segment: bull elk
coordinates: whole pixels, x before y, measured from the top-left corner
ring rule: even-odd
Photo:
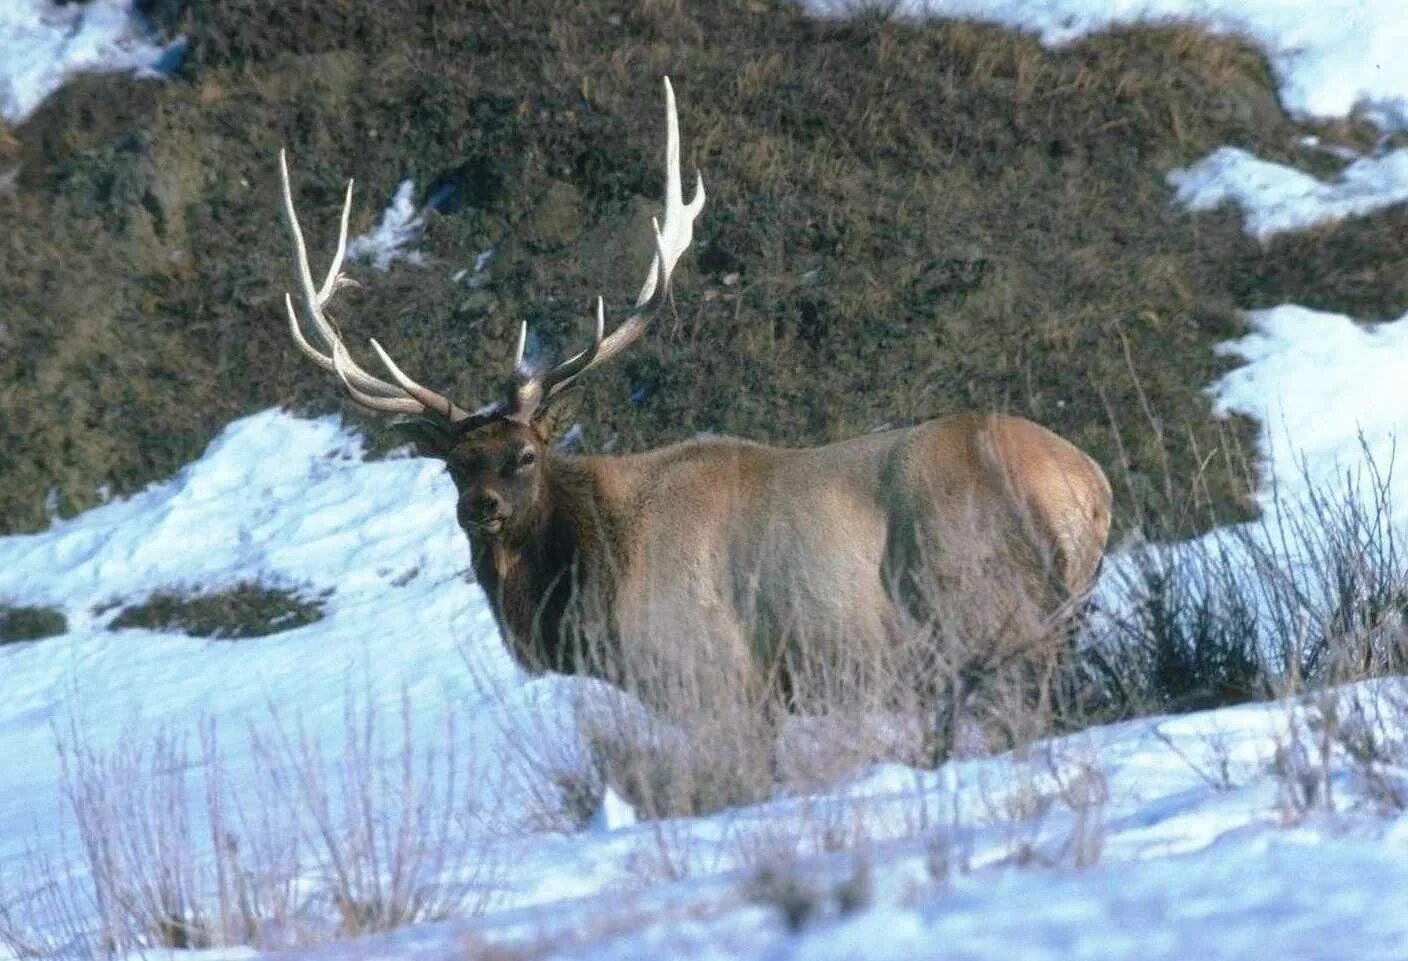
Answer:
[[[325,309],[347,278],[341,273],[352,194],[348,183],[336,253],[320,287],[314,284],[282,152],[279,171],[303,317],[286,294],[289,330],[300,352],[340,380],[354,401],[372,411],[406,416],[420,453],[444,460],[458,492],[457,517],[471,548],[473,569],[515,658],[530,671],[573,669],[573,613],[594,609],[619,653],[637,645],[688,647],[736,670],[745,683],[772,682],[794,638],[804,638],[822,656],[858,645],[892,645],[915,624],[940,621],[998,651],[1015,608],[1028,602],[1045,617],[1054,616],[1087,592],[1100,563],[1110,524],[1111,488],[1097,463],[1067,441],[1027,419],[997,414],[953,416],[813,448],[785,449],[727,437],[700,438],[629,456],[572,456],[552,447],[564,395],[580,378],[641,338],[669,295],[673,271],[688,246],[706,194],[698,174],[690,202],[683,199],[675,97],[666,78],[666,162],[663,218],[655,223],[654,255],[631,313],[608,334],[603,300],[596,299],[594,338],[586,348],[549,369],[525,362],[526,323],[519,331],[512,379],[498,401],[472,411],[410,378],[374,339],[369,343],[391,379],[371,375],[353,359]]]

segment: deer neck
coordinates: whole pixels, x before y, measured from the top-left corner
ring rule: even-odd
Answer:
[[[617,529],[616,515],[594,459],[554,455],[545,465],[543,489],[530,524],[513,531],[511,536],[470,541],[476,576],[489,601],[504,638],[522,667],[532,671],[571,669],[568,661],[570,624],[564,623],[572,596],[593,573],[613,569],[610,531]]]

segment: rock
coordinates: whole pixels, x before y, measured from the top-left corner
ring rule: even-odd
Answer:
[[[600,803],[592,817],[592,827],[596,832],[605,833],[635,825],[638,819],[636,811],[613,787],[607,784]]]
[[[512,228],[502,244],[496,245],[496,252],[488,268],[493,282],[498,283],[517,275],[525,269],[531,274],[537,261],[547,255],[579,250],[582,230],[582,197],[571,184],[554,180],[539,198],[529,213]]]
[[[516,233],[520,241],[533,251],[546,252],[571,247],[577,240],[582,230],[581,197],[576,188],[564,182],[554,180]]]
[[[632,303],[644,280],[654,249],[652,218],[660,215],[660,201],[635,196],[620,217],[608,218],[592,227],[583,239],[580,254],[583,273],[598,280],[598,292],[606,301],[608,308],[623,308]],[[685,261],[692,259],[687,253]]]

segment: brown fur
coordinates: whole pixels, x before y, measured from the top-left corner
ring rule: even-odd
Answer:
[[[1110,524],[1111,488],[1098,465],[1071,444],[1031,421],[1003,415],[967,414],[815,448],[783,449],[730,438],[699,439],[632,456],[567,456],[550,452],[544,429],[501,420],[468,432],[444,453],[460,491],[460,519],[471,543],[476,573],[514,655],[530,670],[600,670],[577,658],[576,621],[606,632],[614,652],[629,660],[638,644],[668,662],[703,657],[749,686],[763,682],[785,654],[778,642],[806,643],[824,657],[826,645],[892,645],[915,624],[943,623],[942,637],[965,636],[991,647],[994,657],[1029,642],[1027,621],[1055,616],[1088,590],[1100,562]],[[487,512],[507,515],[493,533],[474,523]],[[537,459],[520,467],[525,449]]]

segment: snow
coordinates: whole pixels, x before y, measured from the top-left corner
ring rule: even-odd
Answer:
[[[132,0],[91,0],[85,3],[56,4],[50,0],[7,0],[0,4],[0,116],[13,125],[23,121],[73,74],[96,72],[151,72],[180,46],[180,42],[167,49],[156,43],[132,8]]]
[[[1408,878],[1398,847],[1391,853],[1374,842],[1352,841],[1318,844],[1282,838],[1269,843],[1233,838],[1211,850],[1184,857],[1054,876],[1044,872],[1013,873],[993,885],[969,880],[915,907],[886,907],[807,935],[772,957],[817,960],[836,958],[901,959],[931,957],[1057,959],[1208,959],[1399,958],[1408,928],[1397,902]]]
[[[1176,190],[1176,200],[1195,212],[1213,209],[1225,203],[1234,203],[1244,210],[1246,231],[1259,240],[1371,213],[1408,201],[1408,150],[1398,149],[1381,155],[1356,158],[1328,183],[1291,167],[1262,160],[1239,148],[1222,146],[1191,167],[1172,171],[1167,177]]]
[[[8,603],[58,606],[69,619],[64,637],[0,648],[5,697],[0,705],[0,753],[27,763],[7,768],[0,804],[0,868],[20,855],[35,827],[41,837],[56,837],[54,731],[74,715],[100,746],[171,727],[191,731],[202,717],[267,718],[269,705],[284,705],[317,730],[336,731],[349,686],[393,716],[403,695],[415,698],[426,726],[475,695],[474,679],[516,678],[484,604],[463,576],[469,557],[453,520],[453,493],[437,464],[408,458],[364,462],[358,439],[333,418],[302,420],[273,410],[230,424],[201,459],[170,480],[34,535],[0,538],[0,594]],[[254,642],[209,641],[141,630],[108,631],[118,603],[132,603],[161,588],[216,588],[251,579],[326,596],[326,618],[314,624]],[[469,734],[491,738],[498,732],[486,729]],[[417,656],[404,657],[409,642]]]
[[[998,24],[1038,34],[1045,45],[1065,45],[1096,32],[1124,25],[1194,22],[1216,33],[1235,34],[1251,39],[1267,55],[1277,80],[1281,102],[1292,114],[1304,118],[1339,118],[1358,111],[1388,130],[1408,127],[1408,59],[1401,55],[1408,46],[1408,21],[1401,0],[1357,0],[1318,4],[1272,0],[1124,0],[1114,3],[1095,0],[863,0],[806,0],[806,6],[822,16],[848,16],[868,8],[893,9],[896,15],[914,18],[958,18]]]
[[[366,463],[360,438],[331,417],[306,421],[274,409],[232,423],[211,444],[204,456],[172,479],[36,534],[0,539],[0,591],[14,603],[62,604],[74,625],[86,629],[97,621],[92,608],[112,598],[141,596],[156,589],[194,583],[223,586],[251,576],[334,591],[332,611],[379,597],[391,580],[411,575],[413,585],[453,583],[468,564],[467,550],[453,520],[453,488],[439,463],[401,457]]]
[[[350,259],[367,261],[378,271],[385,272],[398,260],[416,266],[425,264],[425,254],[409,248],[422,236],[425,227],[424,214],[413,202],[414,180],[407,179],[401,182],[376,227],[370,233],[351,238],[346,253]]]
[[[1404,358],[1408,356],[1408,315],[1390,323],[1362,326],[1346,316],[1287,305],[1248,313],[1253,331],[1221,349],[1247,362],[1222,377],[1212,389],[1220,413],[1238,412],[1256,418],[1260,425],[1260,448],[1276,486],[1267,486],[1262,493],[1262,508],[1275,511],[1275,497],[1297,497],[1308,487],[1324,489],[1342,487],[1346,478],[1365,468],[1366,451],[1379,471],[1388,474],[1396,459],[1396,438],[1404,426],[1404,411],[1408,409],[1408,384],[1403,375]],[[1390,490],[1398,524],[1408,523],[1408,470],[1392,470]]]
[[[886,767],[832,795],[782,799],[705,818],[621,827],[612,832],[546,836],[507,844],[514,893],[479,918],[442,922],[300,952],[305,959],[442,957],[471,945],[559,958],[994,958],[1397,958],[1408,935],[1408,916],[1397,907],[1408,880],[1408,815],[1377,816],[1342,755],[1332,762],[1335,804],[1294,810],[1280,800],[1284,786],[1275,775],[1277,751],[1301,720],[1287,705],[1257,705],[1173,718],[1149,718],[1061,739],[1031,753],[955,763],[933,773]],[[807,893],[812,912],[795,933],[784,920],[778,900],[759,884],[763,867]],[[1077,771],[1094,771],[1099,788],[1086,808],[1061,799]],[[1405,695],[1402,683],[1361,685],[1342,694],[1371,704]],[[863,859],[824,840],[839,833],[863,835],[869,852]],[[682,876],[661,877],[648,866],[672,857]],[[1075,840],[1084,823],[1091,859],[1080,863]]]
[[[600,803],[592,818],[592,828],[600,832],[607,833],[636,824],[638,819],[637,812],[617,791],[613,786],[607,784]]]
[[[1402,0],[1357,0],[1336,4],[1289,3],[1284,0],[1123,0],[1117,3],[1074,0],[804,0],[807,7],[821,16],[849,16],[873,7],[912,19],[960,18],[996,24],[1035,33],[1049,46],[1064,45],[1103,30],[1126,25],[1192,22],[1216,33],[1240,35],[1253,41],[1267,55],[1276,78],[1281,103],[1292,115],[1305,119],[1337,119],[1359,114],[1387,131],[1408,129],[1408,32]],[[1266,161],[1236,147],[1221,147],[1191,167],[1168,174],[1180,202],[1197,212],[1233,202],[1245,210],[1247,231],[1259,239],[1374,212],[1408,200],[1408,150],[1391,150],[1376,156],[1356,157],[1329,183],[1291,167]]]
[[[937,944],[959,957],[1236,957],[1271,942],[1284,957],[1313,957],[1329,943],[1343,956],[1381,958],[1408,933],[1408,917],[1390,909],[1408,878],[1408,816],[1383,817],[1346,756],[1331,758],[1332,804],[1297,807],[1286,802],[1275,758],[1304,723],[1297,707],[1272,703],[1098,728],[1014,755],[958,761],[928,773],[892,764],[873,767],[833,794],[787,797],[702,818],[640,823],[624,798],[608,791],[584,833],[495,831],[475,842],[497,890],[485,914],[318,949],[308,957],[441,955],[469,942],[520,946],[546,939],[561,957],[910,957]],[[512,743],[528,735],[558,739],[554,755],[570,761],[582,697],[612,698],[602,684],[567,678],[526,679],[509,663],[480,592],[465,577],[466,548],[452,518],[453,490],[434,462],[399,458],[371,461],[336,418],[305,420],[270,410],[230,425],[197,461],[170,480],[32,535],[0,538],[0,597],[63,607],[72,625],[64,637],[0,648],[0,752],[10,759],[0,809],[0,886],[13,890],[33,846],[59,850],[66,833],[53,743],[72,718],[97,747],[219,719],[226,728],[296,717],[300,729],[337,740],[350,696],[386,714],[411,703],[416,738],[432,738],[447,712],[460,719],[463,753],[479,803],[522,809],[543,772],[505,772]],[[251,577],[327,594],[327,616],[314,624],[265,638],[226,643],[137,630],[108,632],[113,600],[132,600],[160,587],[230,583]],[[1358,365],[1360,389],[1379,390],[1364,358],[1389,358],[1392,346],[1344,321],[1280,312],[1258,318],[1259,332],[1230,347],[1252,361],[1218,386],[1226,404],[1246,403],[1303,375],[1307,341],[1330,343],[1336,364]],[[773,850],[815,889],[816,916],[794,935],[752,880]],[[858,868],[835,838],[864,839],[873,907],[852,915],[839,891]],[[1316,465],[1344,456],[1347,419],[1309,432]],[[1345,696],[1400,704],[1402,687],[1366,682]],[[225,764],[241,778],[257,770],[232,738]]]

